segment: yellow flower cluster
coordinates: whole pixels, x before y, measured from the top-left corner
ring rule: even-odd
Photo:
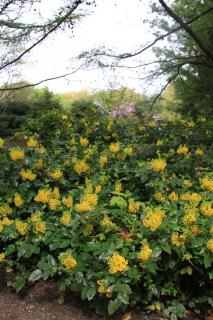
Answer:
[[[33,168],[37,170],[41,170],[43,167],[43,163],[42,159],[37,160],[34,164],[33,167]]]
[[[12,214],[12,208],[8,205],[3,205],[5,206],[1,206],[0,209],[0,215],[7,216]]]
[[[189,225],[195,223],[197,219],[196,215],[196,211],[195,207],[186,206],[185,209],[184,213],[183,222],[184,224]]]
[[[95,188],[95,192],[97,193],[101,192],[102,188],[101,185],[97,185]]]
[[[24,236],[25,235],[27,234],[29,230],[28,225],[28,224],[22,221],[18,220],[17,219],[15,223],[16,229],[20,234]]]
[[[65,227],[66,226],[70,225],[71,221],[72,221],[71,214],[68,212],[64,212],[60,219],[61,225],[62,223]]]
[[[150,259],[152,254],[152,249],[150,248],[148,243],[145,243],[138,254],[138,258],[142,263]]]
[[[68,208],[72,208],[73,204],[73,199],[70,195],[70,197],[63,197],[62,199],[62,203]]]
[[[39,189],[37,194],[35,198],[34,197],[35,202],[44,204],[48,204],[51,194],[50,190],[44,189]]]
[[[0,138],[0,148],[3,148],[5,141],[4,139]]]
[[[188,193],[184,193],[186,194],[182,194],[180,197],[180,200],[188,201],[192,201],[193,202],[198,203],[202,200],[202,196],[196,193],[191,193],[193,194]]]
[[[73,258],[71,254],[67,253],[64,254],[59,257],[59,259],[60,261],[65,268],[65,271],[68,273],[72,271],[77,265],[77,261]]]
[[[105,229],[110,229],[116,227],[116,224],[112,222],[108,216],[106,214],[100,223],[101,226]]]
[[[164,196],[161,192],[158,192],[154,194],[154,198],[159,202],[164,202],[165,201],[165,197]]]
[[[84,160],[80,160],[78,161],[74,164],[74,168],[75,172],[79,175],[88,171],[89,170],[89,166]]]
[[[4,253],[0,253],[0,263],[4,262],[5,260],[5,254]]]
[[[9,154],[11,159],[12,160],[14,161],[23,160],[25,156],[25,154],[24,150],[23,150],[19,148],[15,148],[11,150]]]
[[[188,153],[189,149],[186,145],[180,145],[177,150],[177,154],[182,155],[184,155]]]
[[[129,200],[128,211],[133,214],[139,213],[138,212],[140,208],[140,202],[136,202],[132,199]]]
[[[17,194],[15,194],[14,201],[13,199],[15,206],[19,208],[23,206],[24,202],[23,197],[22,199],[21,195]]]
[[[98,197],[96,193],[92,193],[90,194],[86,194],[84,195],[82,200],[88,203],[91,207],[95,207],[97,205],[98,201]]]
[[[168,195],[168,199],[171,201],[178,201],[178,194],[177,194],[174,192],[173,192]]]
[[[89,144],[89,140],[86,138],[81,137],[80,140],[80,144],[83,146],[87,146]]]
[[[20,173],[21,176],[23,181],[28,181],[26,180],[30,181],[34,181],[36,179],[37,175],[32,172],[32,170],[28,169],[26,170],[22,169]]]
[[[56,211],[58,207],[60,204],[60,200],[59,200],[55,198],[53,198],[51,197],[48,202],[50,210],[52,211]]]
[[[152,161],[151,159],[150,165],[151,169],[157,172],[162,171],[164,170],[167,165],[166,160],[162,159],[153,159]]]
[[[122,190],[122,186],[121,182],[116,182],[114,191],[118,193],[120,193]]]
[[[63,173],[60,169],[57,169],[51,172],[50,173],[49,175],[55,180],[57,181],[58,180],[62,177]]]
[[[210,202],[207,202],[201,205],[200,210],[200,211],[203,215],[208,217],[213,216],[213,211],[212,202],[208,201]]]
[[[46,232],[46,223],[43,221],[42,220],[39,213],[36,213],[31,215],[31,220],[33,223],[33,231],[38,234],[40,233],[43,234]]]
[[[112,143],[110,144],[109,149],[110,153],[115,154],[119,152],[120,148],[120,143],[118,142],[116,143]]]
[[[4,225],[9,225],[13,224],[14,221],[9,219],[8,217],[4,217],[2,221],[1,222],[1,223],[4,227]]]
[[[200,234],[201,233],[200,229],[198,225],[193,225],[191,226],[190,227],[190,231],[192,235],[196,236]]]
[[[209,179],[208,177],[204,177],[201,181],[202,187],[207,190],[213,192],[213,180]]]
[[[195,152],[195,155],[200,156],[201,156],[205,153],[204,152],[201,148],[197,148]]]
[[[75,208],[77,212],[82,213],[92,210],[91,206],[86,202],[84,201],[82,201],[78,204],[76,204]]]
[[[164,142],[162,141],[164,140],[158,139],[156,143],[156,146],[162,146]]]
[[[171,241],[172,245],[179,247],[183,245],[184,245],[186,239],[185,235],[181,234],[177,232],[173,232],[175,233],[172,233],[171,237]]]
[[[34,137],[30,137],[27,141],[27,143],[26,143],[29,148],[35,148],[38,144],[37,138],[36,140]]]
[[[52,197],[58,199],[60,199],[60,191],[58,187],[54,187],[53,191],[52,192]]]
[[[108,159],[106,155],[101,155],[99,159],[99,162],[102,167],[108,162]]]
[[[186,188],[190,188],[192,185],[191,181],[186,179],[183,181],[183,186]]]
[[[130,146],[128,146],[124,148],[124,154],[130,156],[131,156],[133,152],[133,148]]]
[[[117,252],[115,252],[111,257],[107,259],[107,261],[109,268],[109,273],[114,274],[118,272],[124,272],[128,270],[128,261]]]
[[[37,151],[40,155],[43,155],[45,153],[46,149],[42,146],[40,146]]]
[[[146,228],[150,228],[153,232],[154,231],[158,228],[159,228],[162,223],[163,220],[165,216],[165,211],[164,211],[159,208],[155,208],[154,210],[149,212],[146,217],[143,221],[143,223]]]
[[[103,278],[102,280],[98,280],[97,283],[99,285],[98,290],[98,292],[102,294],[106,294],[107,297],[110,298],[112,297],[112,290],[106,287],[106,284]]]
[[[152,128],[156,126],[156,124],[154,120],[150,120],[148,123],[148,126]]]
[[[208,239],[207,246],[208,250],[212,253],[213,253],[213,238],[209,240]]]

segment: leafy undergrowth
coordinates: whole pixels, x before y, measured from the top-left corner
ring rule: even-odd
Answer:
[[[92,115],[76,119],[56,112],[51,112],[29,123],[15,139],[22,142],[22,147],[9,147],[10,142],[0,139],[0,262],[2,267],[16,276],[8,278],[8,284],[19,291],[28,283],[55,278],[60,279],[59,289],[63,292],[67,288],[80,295],[82,300],[88,300],[98,313],[107,310],[109,315],[137,304],[148,310],[160,310],[171,319],[184,318],[187,308],[201,313],[213,305],[212,270],[213,255],[212,198],[213,187],[211,133],[204,118],[195,123],[190,120],[176,123],[133,122]]]

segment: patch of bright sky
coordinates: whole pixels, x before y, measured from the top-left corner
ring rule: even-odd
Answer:
[[[74,33],[61,31],[56,34],[39,46],[35,48],[27,58],[26,63],[23,67],[23,79],[33,83],[49,77],[57,76],[68,72],[76,67],[71,58],[86,50],[90,50],[102,46],[112,49],[119,53],[128,52],[133,52],[151,41],[153,37],[149,24],[144,24],[143,21],[149,17],[149,0],[97,0],[97,6],[93,9],[93,13],[81,19],[74,29]],[[125,85],[135,89],[139,92],[144,93],[149,93],[154,91],[156,86],[147,86],[142,80],[138,80],[136,75],[133,70],[121,69],[116,69],[114,72],[110,70],[82,70],[66,78],[48,82],[39,86],[49,85],[47,86],[55,92],[75,91],[87,88],[96,89],[106,89],[110,84]],[[59,4],[59,0],[45,0],[41,9],[42,15],[47,15],[54,10],[54,6]],[[148,61],[155,58],[150,50],[140,57],[140,61]],[[130,66],[133,62],[130,59],[126,64]]]

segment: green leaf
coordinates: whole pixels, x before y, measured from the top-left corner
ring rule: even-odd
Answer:
[[[207,268],[211,266],[213,261],[212,257],[210,255],[206,254],[204,256],[204,262],[205,268]]]
[[[87,292],[87,298],[89,301],[92,300],[96,293],[96,288],[94,287],[93,287],[89,288],[89,290]]]
[[[82,283],[82,282],[84,278],[84,276],[82,272],[80,271],[78,271],[75,275],[76,280],[78,283]]]
[[[42,276],[42,271],[40,269],[36,269],[36,270],[32,272],[29,278],[31,282],[32,281],[33,282],[39,280]]]
[[[120,208],[122,209],[127,207],[127,203],[126,200],[119,196],[115,196],[111,198],[110,202],[110,206],[116,206],[116,205]]]
[[[16,248],[14,244],[10,244],[12,245],[9,245],[5,251],[5,255],[7,256],[13,253],[14,251],[15,253]]]
[[[24,287],[25,283],[25,278],[22,277],[18,279],[13,285],[13,286],[15,289],[17,293]]]
[[[121,305],[121,301],[117,298],[115,300],[111,300],[108,305],[108,314],[111,315],[117,310],[118,310]]]

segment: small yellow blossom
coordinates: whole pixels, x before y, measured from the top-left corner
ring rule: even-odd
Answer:
[[[87,172],[89,170],[89,166],[84,160],[81,160],[77,161],[74,165],[74,169],[77,174],[80,175],[83,173]]]
[[[38,144],[37,138],[36,140],[34,137],[30,137],[27,141],[26,143],[29,148],[35,148]]]
[[[40,155],[43,155],[45,153],[46,149],[42,146],[40,146],[37,151]]]
[[[163,220],[165,216],[165,211],[164,211],[159,208],[155,208],[155,209],[149,212],[146,217],[143,221],[143,223],[146,228],[150,228],[153,232],[154,231],[158,228],[159,228],[162,223]]]
[[[45,189],[39,189],[37,194],[35,198],[34,197],[35,202],[39,203],[46,204],[48,203],[51,195],[51,192],[49,190]]]
[[[4,226],[4,225],[8,226],[12,224],[13,224],[14,220],[9,219],[8,217],[4,217],[2,221],[2,225]]]
[[[177,154],[182,155],[184,155],[188,153],[189,149],[186,145],[180,145],[177,150]]]
[[[60,199],[60,191],[58,187],[54,187],[53,191],[52,192],[52,197],[58,199]]]
[[[201,181],[201,184],[203,188],[209,191],[213,192],[213,180],[209,179],[208,177],[204,177]]]
[[[34,228],[34,232],[38,234],[40,233],[43,234],[46,232],[46,225],[44,221],[40,220],[36,222],[35,221]]]
[[[116,143],[111,143],[109,147],[110,154],[111,153],[113,153],[114,154],[119,152],[120,148],[120,143],[118,142]]]
[[[67,253],[66,253],[59,256],[59,259],[62,264],[65,268],[65,271],[68,273],[72,271],[77,265],[77,261],[73,258],[71,254]]]
[[[98,195],[95,193],[91,193],[93,194],[86,194],[84,195],[82,200],[87,203],[92,207],[95,207],[97,205],[98,201]]]
[[[48,202],[50,210],[52,211],[56,211],[58,206],[60,203],[60,201],[59,200],[54,198],[50,198]]]
[[[12,208],[8,205],[4,205],[0,207],[0,215],[7,216],[12,214]]]
[[[192,235],[196,236],[200,234],[201,232],[201,231],[198,225],[192,225],[190,228],[190,233],[191,231]]]
[[[213,211],[212,202],[208,201],[210,202],[207,202],[201,205],[200,210],[200,211],[203,215],[208,217],[213,216]]]
[[[0,148],[3,148],[5,141],[3,138],[0,138]]]
[[[183,182],[183,186],[186,188],[190,188],[192,186],[192,182],[189,180],[185,179]]]
[[[154,120],[150,120],[148,123],[148,126],[152,128],[156,126],[156,122]]]
[[[168,195],[168,199],[171,201],[178,201],[178,194],[177,194],[174,192],[173,192]]]
[[[205,153],[204,152],[201,148],[197,148],[195,152],[195,155],[200,156],[201,156]]]
[[[91,210],[92,210],[92,208],[90,204],[85,201],[82,201],[78,204],[76,204],[75,209],[77,212],[82,213],[87,212]]]
[[[38,160],[34,163],[33,168],[37,170],[41,170],[43,167],[43,161],[44,160],[40,159]]]
[[[128,146],[124,148],[124,154],[130,156],[131,156],[133,152],[133,148],[130,146]]]
[[[164,202],[165,201],[165,197],[164,196],[161,192],[158,192],[154,194],[154,198],[159,202]]]
[[[62,203],[68,208],[72,208],[73,204],[73,199],[70,195],[70,197],[63,197],[62,199]]]
[[[89,140],[86,138],[81,137],[80,140],[80,144],[83,146],[87,146],[89,144]]]
[[[101,219],[100,225],[105,229],[111,229],[117,226],[116,225],[116,224],[112,222],[108,216],[106,214],[102,220]]]
[[[0,263],[3,263],[5,260],[5,254],[4,253],[0,253]]]
[[[122,186],[121,182],[116,182],[114,191],[118,193],[120,193],[122,190]]]
[[[172,245],[179,247],[183,245],[184,245],[186,239],[185,235],[181,234],[177,232],[173,232],[175,233],[172,233],[171,237],[171,241]]]
[[[138,254],[138,258],[142,263],[150,259],[152,254],[152,249],[150,248],[148,243],[145,243]]]
[[[213,235],[213,225],[212,225],[209,230],[209,233]]]
[[[162,146],[164,143],[162,139],[158,139],[156,143],[156,146]]]
[[[36,174],[31,171],[33,170],[28,169],[26,170],[22,169],[20,173],[20,177],[21,176],[23,181],[33,181],[35,180],[37,176]]]
[[[19,208],[23,206],[24,202],[23,197],[22,199],[21,195],[17,194],[15,194],[15,196],[13,200],[15,205],[15,206]]]
[[[194,207],[186,206],[185,209],[184,213],[183,222],[184,224],[189,225],[195,223],[197,219],[196,214],[196,209]]]
[[[103,167],[108,161],[108,159],[106,155],[101,155],[99,161],[100,165]]]
[[[151,159],[150,165],[151,169],[152,169],[157,172],[162,171],[164,170],[167,165],[166,160],[162,159],[153,159],[152,161]]]
[[[4,228],[3,223],[2,225],[2,221],[0,221],[0,232],[1,234]]]
[[[15,148],[11,150],[9,154],[11,159],[12,160],[14,161],[23,160],[25,156],[25,154],[24,150],[23,150],[19,148]]]
[[[18,220],[16,220],[15,225],[17,230],[20,234],[24,236],[25,235],[27,234],[29,230],[28,225],[28,224],[22,221]]]
[[[112,293],[111,289],[106,287],[106,284],[103,278],[102,280],[98,280],[97,283],[99,285],[98,290],[98,292],[102,294],[106,294],[107,297],[110,298],[112,297]]]
[[[64,212],[60,219],[60,222],[65,226],[71,225],[70,224],[72,220],[71,215],[69,212]]]
[[[50,176],[55,180],[57,181],[58,180],[63,176],[63,172],[59,169],[57,169],[52,172],[50,172]]]
[[[95,188],[95,192],[97,193],[101,192],[102,188],[102,186],[101,185],[97,185]]]
[[[136,202],[132,199],[129,200],[128,211],[133,214],[139,213],[138,212],[140,208],[140,202]]]
[[[124,272],[128,270],[128,261],[117,252],[115,252],[111,257],[107,259],[107,261],[109,268],[109,273],[114,274],[118,272]]]
[[[207,246],[208,250],[212,253],[213,253],[213,238],[209,240],[208,239]]]

